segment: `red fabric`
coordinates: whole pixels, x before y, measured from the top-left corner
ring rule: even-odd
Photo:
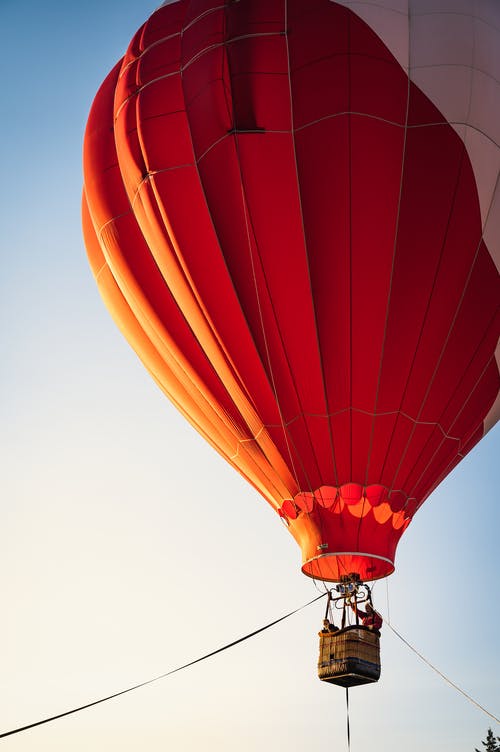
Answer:
[[[287,520],[303,550],[304,572],[335,580],[350,566],[367,580],[392,571],[396,545],[413,512],[482,435],[482,423],[498,392],[499,376],[494,354],[499,330],[499,277],[482,237],[477,191],[470,163],[461,139],[408,77],[375,33],[351,11],[328,0],[270,0],[248,3],[182,0],[160,8],[134,37],[118,71],[107,80],[96,97],[85,138],[85,200],[95,235],[114,283],[100,291],[116,314],[119,290],[137,323],[120,325],[162,388],[220,453],[240,471]]]
[[[381,629],[383,621],[381,616],[376,612],[372,612],[371,614],[367,614],[362,617],[362,624],[365,626],[372,627],[377,630]]]

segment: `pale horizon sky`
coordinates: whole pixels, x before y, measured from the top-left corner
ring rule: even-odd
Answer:
[[[300,571],[300,550],[270,508],[188,425],[162,395],[117,330],[100,299],[86,259],[80,224],[82,138],[88,111],[99,84],[124,51],[133,33],[158,4],[141,0],[110,0],[76,3],[0,0],[6,73],[0,104],[2,117],[1,338],[2,349],[0,587],[3,603],[1,620],[0,733],[102,697],[174,668],[257,628],[314,598],[318,590]],[[59,721],[1,740],[2,752],[97,752],[115,750],[241,752],[276,750],[347,749],[344,690],[321,683],[316,677],[317,639],[325,605],[322,600],[254,639],[167,679]],[[374,585],[375,604],[414,647],[493,714],[500,716],[500,658],[498,649],[500,545],[499,481],[500,431],[497,425],[426,502],[402,538],[397,554],[395,575]],[[500,727],[422,663],[385,625],[382,634],[382,678],[377,685],[351,690],[351,749],[390,752],[474,752],[490,727],[500,736]]]

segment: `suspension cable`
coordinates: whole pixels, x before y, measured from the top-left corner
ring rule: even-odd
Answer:
[[[97,700],[92,701],[80,706],[8,731],[0,733],[0,739],[56,720],[110,700],[150,684],[187,668],[209,658],[251,638],[295,614],[322,598],[327,594],[323,593],[314,599],[260,628],[208,653],[189,662],[155,677]]]

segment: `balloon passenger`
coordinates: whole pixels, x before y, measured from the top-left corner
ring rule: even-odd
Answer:
[[[320,634],[325,634],[329,633],[336,632],[338,631],[338,627],[332,622],[328,621],[330,620],[326,618],[323,621],[323,629],[322,629]]]
[[[363,611],[351,603],[352,610],[358,614],[361,619],[362,626],[365,626],[374,631],[380,631],[383,621],[383,620],[379,613],[375,610],[371,604],[367,601],[366,607],[366,611]]]

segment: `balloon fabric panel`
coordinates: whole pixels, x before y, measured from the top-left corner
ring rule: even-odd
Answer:
[[[494,354],[500,326],[498,275],[484,240],[476,180],[463,141],[425,94],[415,85],[375,32],[350,10],[328,0],[273,0],[217,4],[211,0],[184,0],[161,7],[140,30],[96,97],[85,136],[84,235],[100,290],[117,323],[165,393],[200,432],[278,511],[302,549],[304,573],[333,581],[352,571],[368,581],[392,572],[397,541],[423,500],[483,435],[483,423],[498,393],[499,374]]]

